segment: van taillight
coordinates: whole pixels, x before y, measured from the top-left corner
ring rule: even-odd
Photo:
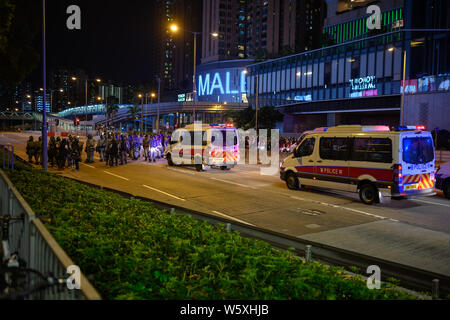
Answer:
[[[393,170],[393,174],[394,182],[399,183],[397,184],[402,184],[402,166],[399,164],[394,164]]]

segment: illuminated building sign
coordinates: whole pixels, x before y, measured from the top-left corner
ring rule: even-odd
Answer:
[[[374,76],[367,76],[367,77],[351,79],[349,80],[351,87],[352,91],[360,91],[376,89],[376,81],[375,83],[376,77]]]
[[[237,80],[234,76],[232,80],[231,71],[223,71],[225,72],[206,73],[198,76],[198,96],[225,95],[241,94],[247,92],[246,87],[246,73],[242,70]]]
[[[368,76],[366,77],[351,79],[349,80],[351,88],[351,92],[349,96],[351,98],[364,97],[375,96],[379,95],[376,86],[376,77],[374,76]]]
[[[305,96],[295,96],[294,99],[296,101],[312,101],[312,97],[311,95],[307,95]]]
[[[186,100],[186,94],[178,94],[178,102],[185,102]]]

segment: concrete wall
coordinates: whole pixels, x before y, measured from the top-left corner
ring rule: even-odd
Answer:
[[[427,130],[430,131],[437,127],[443,129],[450,130],[450,92],[436,92],[432,93],[427,93],[408,95],[405,96],[405,101],[404,116],[406,125],[425,125]]]

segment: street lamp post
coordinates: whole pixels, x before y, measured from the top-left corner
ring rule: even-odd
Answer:
[[[401,104],[401,110],[400,121],[400,125],[404,126],[404,103],[405,99],[406,81],[405,76],[406,78],[406,50],[404,50],[403,65],[403,86]]]
[[[258,136],[258,110],[259,86],[259,77],[256,73],[256,84],[255,101],[255,127],[256,133]],[[246,70],[242,71],[246,74],[249,74],[248,70]]]
[[[94,79],[90,79],[86,78],[85,81],[85,134],[87,138],[88,132],[87,127],[88,109],[88,81],[95,81],[98,83],[102,82],[100,81],[102,80],[98,78]],[[70,78],[74,81],[75,81],[79,80],[75,77]]]
[[[193,34],[194,38],[194,52],[193,79],[193,122],[195,123],[196,119],[196,115],[195,111],[196,107],[196,97],[197,93],[196,84],[196,63],[197,57],[196,59],[197,51],[197,35],[201,35],[201,32],[196,32],[184,29],[181,29],[184,31]],[[173,32],[177,32],[179,28],[177,25],[173,24],[170,28]],[[214,38],[218,37],[218,33],[211,33],[211,34]],[[158,127],[159,125],[159,118],[158,120]]]
[[[43,64],[43,107],[42,114],[43,118],[42,125],[42,162],[43,170],[47,172],[47,124],[46,119],[47,121],[46,114],[46,76],[46,4],[45,0],[42,0],[42,15],[43,19],[42,32],[42,38],[43,54],[42,58]]]
[[[141,117],[140,130],[141,134],[143,130],[143,118],[144,114],[143,109],[143,96],[144,95],[140,94],[138,96],[141,100]]]
[[[158,98],[157,115],[157,123],[156,128],[158,134],[159,132],[159,126],[160,108],[159,110],[160,106],[160,86],[161,80],[159,76],[157,77],[158,85]]]

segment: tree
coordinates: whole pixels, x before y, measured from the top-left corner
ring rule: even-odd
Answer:
[[[251,123],[255,115],[255,111],[253,109],[251,105],[250,104],[247,108],[239,111],[235,111],[231,110],[227,111],[224,116],[229,121],[233,122],[233,123],[236,128],[240,128],[246,130],[250,128],[251,127]]]
[[[275,127],[277,122],[279,122],[283,121],[284,117],[284,115],[273,107],[274,106],[263,106],[258,112],[258,128],[265,129],[274,129]]]
[[[141,111],[141,109],[138,105],[134,105],[128,108],[128,113],[131,119],[133,119],[133,130],[136,131],[135,123],[136,125],[136,120],[138,116]]]
[[[256,120],[256,111],[250,104],[247,108],[239,111],[228,111],[225,115],[226,118],[232,120],[236,128],[240,128],[244,130],[247,130],[251,128],[255,128]],[[276,123],[283,121],[284,115],[277,110],[272,106],[264,106],[258,110],[258,128],[263,129],[271,129],[275,128]]]
[[[106,114],[107,118],[111,118],[113,123],[114,121],[114,117],[117,113],[119,109],[118,103],[118,99],[114,96],[109,96],[108,99],[106,106],[105,105],[106,110]]]
[[[40,12],[41,8],[41,2],[34,0],[0,0],[0,85],[7,88],[20,84],[36,66],[39,61],[39,55],[33,47],[33,42],[40,29],[39,28],[41,22],[40,17],[36,12]]]
[[[0,0],[0,52],[5,53],[8,43],[8,38],[12,24],[14,16],[15,6],[11,0]]]

